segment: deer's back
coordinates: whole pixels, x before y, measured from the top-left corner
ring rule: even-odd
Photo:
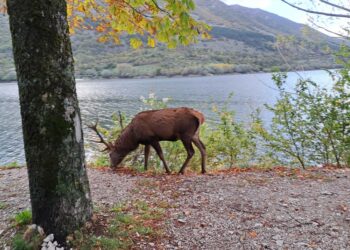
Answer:
[[[199,126],[204,122],[204,118],[203,114],[196,110],[183,107],[185,108],[173,108],[157,110],[154,110],[142,112],[136,115],[132,122],[133,129],[136,136],[140,139],[141,143],[148,143],[145,140],[153,139],[158,140],[175,140],[180,139],[184,136],[193,136],[196,132]]]

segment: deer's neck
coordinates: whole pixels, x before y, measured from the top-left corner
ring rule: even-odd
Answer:
[[[120,136],[117,140],[116,142],[118,150],[122,151],[126,154],[134,150],[138,147],[138,142],[133,132],[132,126],[128,126],[122,132]]]

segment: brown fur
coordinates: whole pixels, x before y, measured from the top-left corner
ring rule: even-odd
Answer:
[[[146,111],[138,113],[129,124],[122,132],[120,136],[115,142],[110,153],[112,167],[116,167],[126,155],[137,148],[139,144],[145,145],[145,169],[147,169],[148,158],[150,146],[154,148],[162,161],[167,172],[169,173],[170,171],[165,161],[159,141],[172,141],[181,140],[187,150],[188,156],[179,173],[183,173],[189,161],[192,157],[194,153],[192,142],[199,148],[202,158],[202,173],[205,173],[205,160],[206,156],[205,147],[199,138],[199,126],[204,123],[205,119],[203,114],[191,108],[181,107],[183,108],[172,108]]]

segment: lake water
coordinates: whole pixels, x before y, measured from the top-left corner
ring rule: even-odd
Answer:
[[[271,79],[271,74],[262,74],[230,75],[219,76],[153,79],[135,79],[127,80],[123,79],[109,80],[81,80],[77,82],[77,89],[84,127],[85,138],[91,137],[91,132],[86,129],[86,125],[96,120],[97,115],[102,125],[109,127],[111,116],[114,112],[120,111],[132,116],[141,110],[142,105],[141,96],[148,97],[149,93],[155,93],[158,98],[171,97],[170,107],[186,106],[196,108],[205,114],[208,122],[215,122],[218,118],[210,111],[214,103],[222,107],[230,93],[235,93],[229,105],[236,113],[236,121],[249,121],[249,115],[258,108],[262,109],[262,118],[267,123],[271,118],[271,114],[263,109],[264,103],[273,104],[277,96],[277,92]],[[4,165],[15,161],[21,164],[25,163],[19,106],[18,99],[18,89],[16,83],[0,83],[0,165]],[[302,77],[311,79],[325,85],[330,84],[331,80],[326,71],[308,71],[299,73]],[[287,81],[292,85],[300,77],[295,73],[290,73]],[[91,156],[91,149],[87,149],[87,153]]]

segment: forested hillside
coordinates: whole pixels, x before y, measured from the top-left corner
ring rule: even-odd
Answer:
[[[265,72],[270,71],[277,67],[283,70],[299,70],[327,68],[336,67],[330,52],[338,47],[340,41],[304,26],[263,10],[247,8],[237,5],[229,6],[217,0],[197,0],[197,8],[194,14],[197,18],[210,24],[213,28],[211,32],[213,38],[188,47],[179,47],[175,49],[168,49],[164,46],[134,50],[129,48],[127,38],[123,40],[123,45],[119,46],[112,44],[102,44],[97,42],[97,34],[92,31],[80,31],[72,37],[75,59],[76,74],[78,78],[148,77],[185,75],[206,75],[232,73]],[[11,43],[7,16],[0,16],[0,80],[15,80],[15,72],[11,51]]]

